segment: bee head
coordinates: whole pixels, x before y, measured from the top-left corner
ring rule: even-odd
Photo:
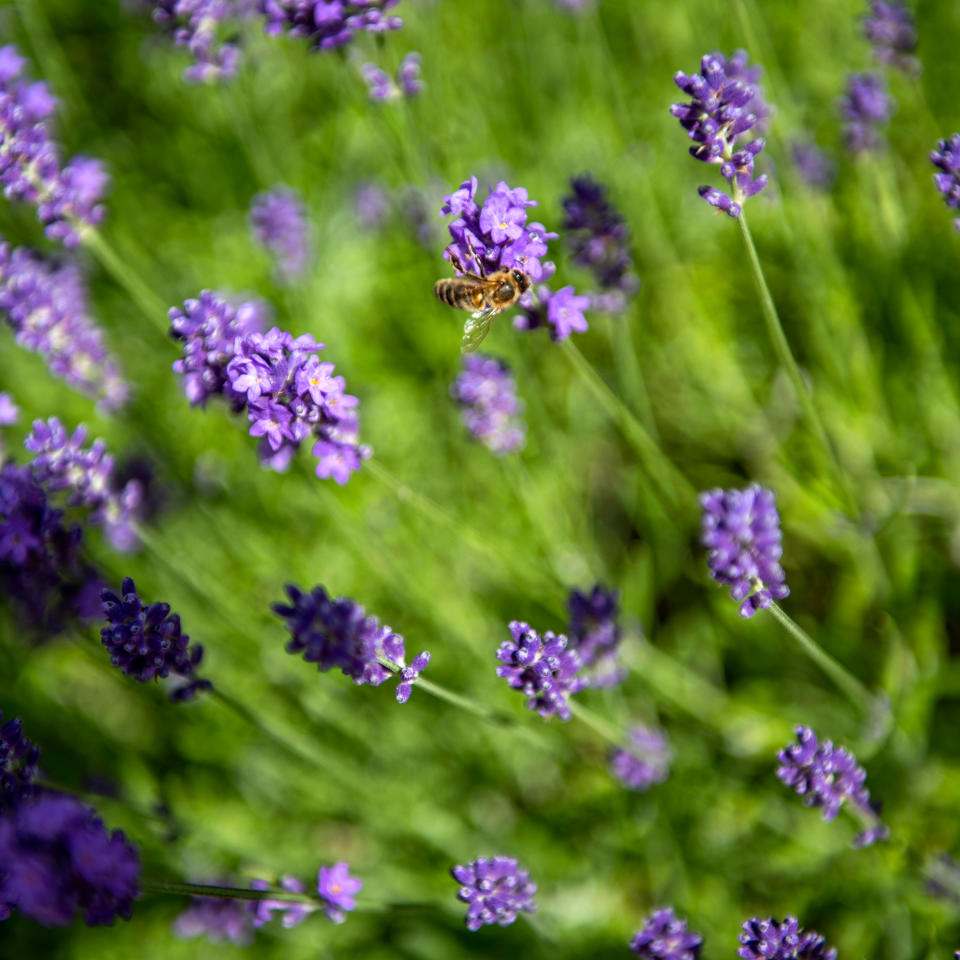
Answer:
[[[530,286],[530,280],[526,273],[517,268],[511,269],[511,276],[518,288],[521,294],[525,292]]]

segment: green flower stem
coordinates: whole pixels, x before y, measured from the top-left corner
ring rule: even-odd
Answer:
[[[572,714],[596,733],[615,747],[622,747],[624,742],[623,732],[603,718],[581,704],[571,699],[569,703]]]
[[[195,897],[207,897],[259,901],[268,899],[310,904],[318,908],[322,906],[324,902],[320,897],[304,894],[300,894],[281,889],[256,890],[223,886],[172,881],[162,881],[149,878],[144,878],[139,881],[140,888],[145,892],[174,894]]]

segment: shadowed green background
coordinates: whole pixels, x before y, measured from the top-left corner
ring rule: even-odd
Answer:
[[[245,425],[217,404],[191,411],[170,366],[178,354],[160,310],[149,317],[85,251],[95,312],[136,391],[126,412],[107,420],[0,329],[1,379],[24,415],[2,438],[14,456],[33,416],[87,423],[118,458],[147,458],[165,500],[140,554],[119,556],[92,530],[90,550],[112,584],[131,574],[145,598],[168,600],[206,651],[204,673],[307,755],[295,760],[214,700],[180,706],[114,672],[88,633],[37,645],[0,612],[0,710],[22,717],[50,779],[78,790],[90,776],[113,782],[125,798],[94,803],[140,847],[146,877],[203,881],[290,873],[310,881],[320,864],[346,858],[365,884],[360,910],[339,928],[316,916],[289,932],[271,924],[246,948],[174,940],[169,928],[186,899],[144,895],[128,924],[48,931],[16,916],[0,925],[2,958],[299,958],[619,957],[651,908],[671,903],[705,938],[704,957],[734,957],[742,919],[794,913],[851,959],[946,958],[960,943],[959,909],[924,890],[924,861],[942,850],[960,857],[960,671],[951,655],[960,642],[960,396],[960,237],[931,181],[930,149],[960,126],[960,7],[948,0],[917,3],[921,78],[890,77],[897,106],[882,153],[853,161],[841,153],[837,104],[847,73],[872,67],[857,2],[605,0],[576,16],[541,0],[404,0],[405,27],[379,45],[364,35],[345,54],[311,55],[300,41],[249,36],[241,75],[225,88],[184,84],[186,59],[145,16],[104,0],[28,0],[0,7],[0,36],[18,43],[62,99],[60,134],[66,150],[104,158],[113,177],[103,235],[166,307],[207,288],[268,298],[281,328],[315,334],[361,404],[361,434],[381,466],[456,522],[433,520],[365,467],[344,488],[314,478],[306,449],[285,476],[259,470]],[[624,318],[595,317],[577,345],[658,440],[659,455],[641,457],[558,345],[499,320],[483,349],[510,362],[525,406],[529,440],[522,455],[502,462],[466,437],[448,393],[459,366],[459,317],[432,298],[431,283],[447,273],[440,199],[469,175],[525,186],[539,202],[534,218],[557,230],[570,175],[591,170],[628,220],[642,289]],[[783,324],[863,514],[854,522],[768,339],[738,227],[698,199],[695,188],[720,176],[688,157],[685,136],[668,112],[676,69],[694,72],[704,51],[743,48],[765,68],[764,91],[776,110],[758,166],[774,181],[746,210]],[[606,745],[585,724],[541,721],[494,673],[494,653],[513,618],[561,631],[566,590],[600,580],[622,590],[629,676],[620,688],[578,698],[616,723],[660,719],[675,750],[670,780],[642,795],[624,790],[606,771]],[[743,622],[725,592],[710,582],[698,540],[696,490],[752,480],[776,489],[783,525],[789,613],[867,685],[888,692],[896,724],[883,742],[869,742],[859,714],[768,614]],[[415,691],[409,705],[286,655],[284,627],[268,610],[289,580],[355,597],[406,637],[408,654],[431,649],[430,678],[513,715],[535,744]],[[857,751],[893,839],[855,852],[851,819],[826,824],[774,778],[775,754],[800,722]],[[494,852],[517,857],[541,887],[534,922],[467,933],[448,867]],[[281,181],[305,194],[319,254],[306,281],[278,288],[245,220],[252,194]],[[421,52],[426,90],[411,103],[370,104],[357,66],[369,58],[392,70],[409,49]],[[791,168],[789,142],[812,135],[838,159],[837,186],[827,195],[805,188]],[[394,211],[381,230],[361,231],[353,207],[356,186],[372,180],[391,193]],[[29,208],[0,203],[0,231],[11,243],[50,250]],[[425,248],[403,204],[421,196],[435,240]],[[558,285],[591,283],[554,240]],[[686,478],[662,489],[662,456]],[[168,821],[141,815],[160,801],[172,811]]]

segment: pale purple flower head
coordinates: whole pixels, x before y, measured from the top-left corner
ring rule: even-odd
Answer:
[[[223,897],[208,897],[201,896],[191,898],[188,907],[177,916],[173,923],[173,934],[180,939],[190,939],[201,936],[213,943],[229,942],[241,946],[249,944],[253,938],[252,926],[247,906],[241,901]]]
[[[503,642],[497,652],[497,658],[500,663],[496,670],[497,676],[507,681],[510,687],[521,690],[527,697],[526,708],[537,711],[543,718],[555,715],[562,720],[569,720],[572,714],[568,698],[584,689],[588,684],[587,678],[581,675],[583,663],[579,652],[568,648],[568,638],[548,631],[541,636],[524,622],[512,621],[509,625],[512,640]]]
[[[0,723],[0,814],[15,807],[34,793],[33,780],[37,775],[41,749],[23,735],[23,725],[19,718],[12,718],[5,723]],[[2,721],[2,711],[0,711],[0,721]]]
[[[784,584],[785,575],[780,563],[782,552],[780,522],[773,492],[755,484],[743,490],[712,490],[699,495],[702,512],[702,542],[708,551],[708,565],[715,580],[730,587],[731,597],[740,603],[740,616],[750,617],[759,609],[767,608],[772,601],[789,596],[789,588]]]
[[[475,931],[485,924],[496,924],[504,926],[514,923],[519,912],[534,913],[537,906],[534,899],[538,886],[530,880],[529,872],[519,866],[517,860],[504,856],[496,856],[491,859],[480,857],[464,866],[459,865],[451,868],[451,874],[460,886],[457,898],[468,905],[465,921],[469,930]]]
[[[423,84],[420,73],[421,69],[421,58],[419,52],[411,51],[402,60],[397,73],[397,83],[402,94],[409,97],[419,94],[423,88]]]
[[[265,32],[270,35],[288,34],[308,38],[313,48],[319,50],[337,49],[349,43],[357,32],[364,31],[374,34],[380,34],[402,27],[402,19],[386,12],[397,5],[398,0],[261,0],[261,10],[265,17]]]
[[[869,790],[864,786],[866,771],[857,764],[853,755],[843,748],[834,746],[830,740],[820,742],[810,727],[797,726],[797,742],[789,745],[778,753],[777,778],[803,797],[805,805],[823,810],[823,819],[829,821],[836,817],[844,803],[848,803],[864,823],[865,828],[854,841],[854,846],[861,847],[886,838],[890,832],[880,821],[875,805],[871,803]]]
[[[116,410],[126,402],[130,388],[120,373],[116,359],[108,354],[103,343],[103,334],[91,317],[86,286],[79,267],[73,262],[52,263],[24,248],[13,249],[0,239],[0,311],[13,331],[18,344],[41,355],[52,373],[83,393],[98,399],[106,411]]]
[[[574,286],[567,286],[553,292],[547,284],[542,284],[534,291],[528,291],[519,300],[522,310],[514,319],[514,327],[518,329],[531,330],[542,328],[548,328],[552,340],[556,342],[564,340],[574,332],[581,333],[586,332],[589,327],[584,312],[592,307],[591,297],[576,294]]]
[[[284,928],[290,928],[299,925],[309,914],[313,908],[308,903],[279,899],[266,899],[248,902],[247,911],[252,918],[252,926],[258,928],[271,921],[275,911],[281,915],[281,923]],[[305,885],[293,876],[283,876],[279,884],[283,890],[294,893],[305,893]],[[255,890],[269,890],[269,884],[261,879],[253,879],[249,885]]]
[[[111,663],[139,683],[167,677],[172,673],[189,681],[171,691],[171,699],[177,702],[189,700],[198,692],[212,689],[212,682],[197,677],[195,672],[202,660],[203,650],[202,645],[189,643],[189,636],[182,632],[179,614],[171,613],[170,605],[162,602],[145,604],[138,594],[133,580],[127,576],[122,582],[120,595],[106,588],[102,593],[103,612],[109,626],[101,628],[101,641],[110,654]]]
[[[770,113],[759,85],[760,68],[747,66],[748,56],[741,50],[728,58],[719,53],[707,54],[701,60],[701,73],[690,75],[678,71],[674,78],[676,85],[691,98],[690,103],[674,103],[670,110],[694,142],[689,151],[693,157],[707,163],[718,164],[722,175],[732,189],[730,194],[709,186],[700,186],[699,193],[709,203],[733,217],[741,215],[743,201],[763,190],[767,182],[766,174],[754,178],[755,159],[765,146],[764,138],[747,139],[747,134],[762,124]]]
[[[878,128],[889,121],[893,106],[884,77],[876,73],[849,74],[846,93],[841,101],[841,110],[845,120],[844,141],[847,149],[854,153],[877,149],[881,143]]]
[[[809,186],[825,190],[831,187],[835,178],[835,166],[832,160],[812,141],[798,141],[793,142],[791,146],[791,153],[795,169],[805,183]]]
[[[344,922],[346,913],[355,909],[355,895],[363,888],[363,882],[350,874],[347,862],[339,862],[330,867],[320,867],[318,874],[317,889],[319,896],[325,901],[324,912],[331,921],[338,924]]]
[[[919,61],[912,55],[917,46],[917,35],[913,14],[900,0],[872,0],[870,7],[870,15],[863,20],[864,36],[871,42],[873,55],[884,64],[898,68],[908,72],[916,72],[919,68]]]
[[[4,392],[0,392],[0,427],[13,425],[19,421],[19,410],[10,394]]]
[[[937,147],[930,155],[931,162],[940,172],[934,175],[934,181],[937,188],[943,195],[945,203],[954,210],[960,210],[960,133],[955,133],[948,139],[939,140]],[[955,227],[960,231],[960,216],[954,222]]]
[[[230,22],[245,14],[238,0],[149,0],[153,10],[153,19],[167,29],[177,46],[186,48],[195,62],[184,70],[184,79],[193,82],[206,82],[227,81],[235,75],[239,62],[240,50],[235,42],[222,40],[220,36],[230,28]]]
[[[836,960],[837,951],[827,946],[824,938],[815,931],[805,931],[800,928],[796,918],[787,916],[781,923],[771,918],[766,919],[754,918],[743,923],[739,941],[741,945],[737,955],[744,960]]]
[[[703,941],[699,934],[689,931],[686,920],[677,918],[672,908],[661,908],[653,912],[646,920],[643,928],[635,934],[630,944],[630,948],[637,956],[650,960],[695,960],[699,957]]]
[[[390,211],[390,205],[389,198],[385,190],[376,183],[360,183],[356,189],[354,196],[354,207],[357,219],[361,227],[367,230],[373,230],[379,228],[386,220]]]
[[[73,796],[44,791],[21,803],[0,820],[0,920],[13,908],[43,926],[68,926],[79,911],[88,925],[109,925],[118,917],[129,919],[138,891],[140,867],[137,851],[119,830],[109,833],[94,812]]]
[[[303,274],[308,265],[311,255],[310,231],[303,202],[295,191],[283,186],[277,186],[254,197],[250,211],[250,223],[256,241],[269,252],[274,259],[279,275],[289,281]]]
[[[590,673],[590,686],[612,686],[621,681],[624,676],[616,664],[616,657],[622,637],[619,622],[619,592],[596,584],[588,594],[576,589],[571,591],[567,603],[569,614],[568,631],[568,648],[577,651],[583,662],[584,668]]]
[[[468,354],[463,357],[463,370],[451,387],[451,396],[462,408],[461,419],[470,434],[498,455],[514,452],[522,447],[525,439],[525,429],[521,416],[523,407],[516,395],[516,387],[509,369],[505,363],[493,357],[477,354]]]
[[[625,748],[616,748],[612,751],[609,766],[611,774],[628,788],[642,792],[667,779],[671,757],[667,733],[662,729],[637,725],[629,731],[629,745]]]
[[[272,611],[285,620],[291,636],[286,648],[289,653],[302,653],[305,660],[316,664],[321,672],[336,668],[359,684],[378,686],[392,675],[399,677],[396,698],[399,703],[407,702],[413,685],[430,660],[430,653],[424,650],[407,666],[405,659],[405,646],[403,637],[381,624],[377,617],[366,614],[363,607],[348,597],[331,598],[322,586],[317,586],[308,594],[293,585],[286,585],[289,602],[272,604]]]
[[[423,86],[420,76],[420,53],[412,52],[405,56],[398,68],[395,79],[375,64],[368,62],[361,65],[361,73],[368,86],[371,100],[383,102],[416,95],[421,91]]]

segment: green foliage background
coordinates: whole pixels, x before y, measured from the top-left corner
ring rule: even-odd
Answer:
[[[183,84],[185,61],[149,20],[111,0],[25,0],[0,8],[2,39],[18,42],[61,97],[65,149],[105,158],[114,177],[103,235],[164,308],[207,288],[268,297],[282,328],[315,334],[361,401],[362,434],[401,491],[365,467],[344,489],[314,478],[306,452],[287,476],[260,471],[244,425],[217,406],[191,412],[169,367],[177,355],[161,309],[148,314],[85,251],[96,312],[137,391],[127,412],[106,420],[1,330],[2,381],[25,415],[3,438],[14,455],[33,416],[87,423],[118,457],[142,456],[154,464],[166,502],[139,555],[119,556],[92,530],[91,551],[113,582],[132,574],[145,597],[168,600],[206,651],[207,674],[304,755],[298,760],[214,700],[178,707],[113,671],[88,634],[37,644],[4,615],[0,621],[0,707],[43,746],[47,777],[75,790],[93,776],[117,784],[123,799],[95,798],[99,811],[140,846],[146,876],[195,880],[293,874],[309,879],[320,864],[346,858],[365,883],[361,909],[339,928],[316,916],[294,930],[266,928],[245,953],[260,958],[626,957],[629,937],[653,907],[671,903],[706,939],[704,957],[734,957],[739,924],[749,916],[794,914],[853,959],[945,958],[960,942],[957,908],[924,889],[927,858],[943,850],[960,856],[960,670],[953,654],[960,639],[960,396],[960,239],[931,181],[930,148],[960,126],[960,7],[950,0],[917,2],[922,77],[890,77],[897,106],[885,151],[853,161],[840,152],[837,101],[848,73],[872,66],[853,0],[605,0],[578,16],[542,0],[405,0],[405,27],[379,46],[364,36],[346,56],[309,54],[303,43],[250,35],[239,80],[223,88]],[[459,366],[459,319],[432,298],[431,282],[446,273],[439,199],[469,174],[527,187],[546,226],[558,227],[569,176],[589,169],[629,220],[642,289],[624,319],[594,318],[578,346],[657,441],[641,451],[580,375],[564,348],[499,321],[484,348],[512,364],[526,408],[529,442],[520,457],[501,461],[467,439],[447,392]],[[788,339],[810,383],[861,515],[852,514],[768,340],[738,228],[695,195],[715,173],[690,159],[670,106],[675,69],[694,70],[703,51],[743,47],[765,68],[765,92],[777,109],[761,164],[774,183],[747,211]],[[494,674],[494,653],[512,618],[560,631],[566,590],[601,580],[622,589],[630,676],[619,690],[583,693],[582,701],[615,723],[660,719],[676,753],[670,780],[643,795],[625,791],[606,772],[606,746],[587,725],[542,722]],[[709,581],[698,540],[696,490],[752,480],[775,488],[783,520],[790,614],[869,687],[886,690],[896,722],[882,741],[769,614],[742,622],[727,595]],[[268,611],[288,580],[353,596],[407,637],[408,652],[433,651],[429,677],[513,716],[533,741],[415,691],[408,706],[286,655],[282,625]],[[852,820],[826,824],[774,778],[774,756],[800,722],[856,750],[893,833],[891,842],[855,852]],[[0,957],[11,958],[242,957],[244,948],[174,940],[169,928],[184,899],[146,894],[128,924],[49,931],[16,917],[0,925]],[[274,285],[267,257],[252,245],[245,216],[253,193],[277,181],[297,187],[308,200],[319,255],[309,279],[290,291]],[[541,885],[535,921],[466,933],[449,866],[498,851],[517,857]],[[369,58],[393,69],[407,50],[421,51],[426,91],[411,103],[370,105],[356,65]],[[789,141],[814,134],[840,161],[836,188],[825,195],[804,187],[791,168]],[[359,181],[377,181],[394,196],[395,212],[381,231],[358,230],[352,199]],[[9,241],[49,250],[29,209],[0,203],[0,230]],[[435,241],[422,247],[401,204],[409,189],[423,190]],[[590,283],[560,255],[557,282]],[[171,817],[143,816],[164,803]]]

